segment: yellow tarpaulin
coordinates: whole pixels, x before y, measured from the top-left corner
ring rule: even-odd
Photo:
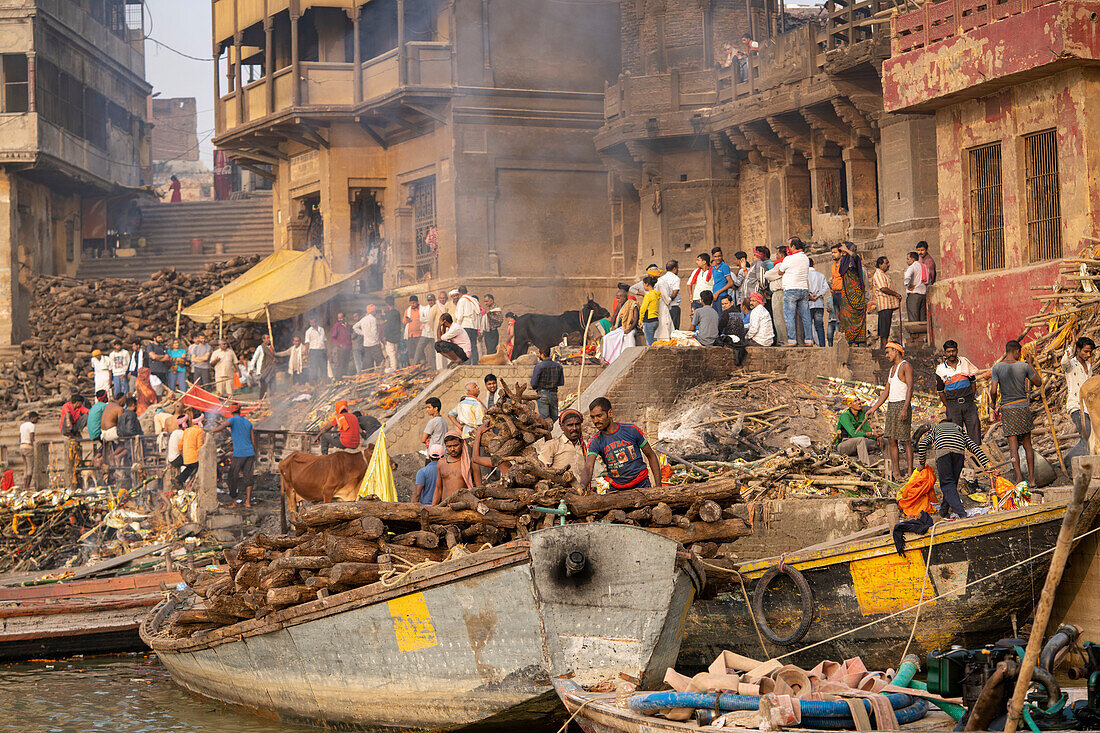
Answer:
[[[334,274],[328,264],[315,248],[304,251],[278,250],[211,295],[183,310],[182,315],[200,323],[211,323],[221,317],[224,322],[278,320],[294,317],[322,304],[338,294],[341,288],[360,274],[361,269],[345,274]]]
[[[386,446],[384,428],[380,428],[378,432],[374,450],[358,492],[358,497],[365,497],[373,494],[383,501],[392,502],[398,501],[392,469]]]

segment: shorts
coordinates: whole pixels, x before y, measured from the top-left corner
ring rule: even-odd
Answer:
[[[905,402],[888,402],[885,421],[884,437],[895,441],[910,442],[912,435],[911,425],[912,411],[911,406],[907,418],[901,419],[900,414]]]
[[[1005,436],[1019,436],[1031,433],[1033,428],[1033,416],[1029,404],[1024,403],[1017,405],[1000,407],[1002,431]]]
[[[107,428],[101,431],[100,439],[105,442],[114,442],[118,440],[118,433],[117,426],[113,427]]]
[[[878,313],[877,335],[881,338],[890,338],[893,316],[896,309],[880,309]]]

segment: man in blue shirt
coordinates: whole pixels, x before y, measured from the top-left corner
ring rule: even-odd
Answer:
[[[584,473],[581,479],[581,486],[587,489],[590,484],[597,456],[603,459],[607,472],[607,480],[612,490],[621,490],[662,486],[659,459],[638,426],[627,423],[618,423],[614,421],[611,404],[605,397],[598,397],[590,405],[590,416],[598,431],[589,442]]]
[[[429,505],[433,504],[433,500],[436,492],[438,474],[437,473],[437,462],[443,456],[444,450],[443,445],[431,445],[428,450],[429,463],[417,471],[414,482],[414,495],[420,504]]]
[[[731,292],[741,284],[734,281],[729,265],[725,263],[721,248],[716,246],[712,250],[711,268],[712,276],[712,294],[714,298],[712,306],[720,316],[721,310],[721,295],[725,292]]]
[[[232,445],[232,456],[230,464],[229,479],[230,496],[235,502],[240,503],[239,490],[241,483],[245,483],[245,492],[244,507],[251,508],[251,494],[253,487],[253,474],[255,457],[253,424],[240,414],[240,404],[235,404],[232,408],[232,415],[226,423],[215,428],[214,432],[229,429]]]

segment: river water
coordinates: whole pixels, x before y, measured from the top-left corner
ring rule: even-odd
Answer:
[[[152,654],[140,654],[0,665],[0,732],[16,731],[31,733],[308,733],[319,729],[274,722],[250,715],[234,713],[213,703],[192,696],[173,684],[167,672]]]

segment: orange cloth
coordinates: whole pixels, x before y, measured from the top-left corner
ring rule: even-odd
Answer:
[[[157,397],[150,380],[151,373],[149,368],[143,367],[138,369],[136,384],[136,415],[141,416],[149,406],[157,402]]]
[[[204,443],[205,436],[205,432],[203,428],[193,424],[191,427],[186,428],[181,440],[181,452],[184,464],[192,464],[198,462],[200,449]]]
[[[930,465],[925,465],[914,473],[907,482],[899,491],[897,497],[898,504],[904,513],[909,516],[919,516],[922,510],[933,514],[933,506],[937,497],[934,489],[936,481],[935,471]]]

